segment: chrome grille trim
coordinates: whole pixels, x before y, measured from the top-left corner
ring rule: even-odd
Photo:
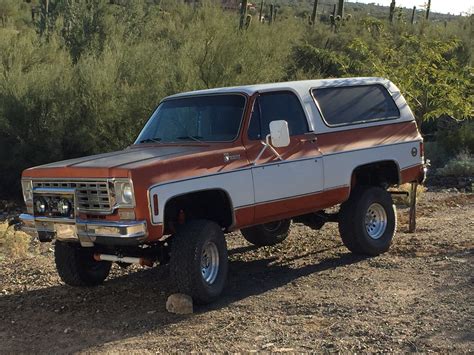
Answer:
[[[108,180],[71,180],[65,181],[57,180],[33,180],[33,189],[63,188],[68,189],[74,189],[76,193],[76,205],[80,212],[99,212],[103,213],[112,211],[112,205],[110,189]]]

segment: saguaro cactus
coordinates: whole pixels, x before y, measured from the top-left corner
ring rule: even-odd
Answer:
[[[247,6],[248,0],[242,0],[241,4],[240,15],[240,21],[239,28],[242,29],[245,27],[246,20],[247,14]]]
[[[338,13],[337,13],[342,19],[344,15],[344,0],[339,0],[338,5]]]
[[[249,14],[247,14],[245,20],[245,29],[248,29],[250,27],[252,20],[252,16]]]
[[[314,0],[313,9],[311,17],[311,22],[310,22],[313,27],[316,21],[316,19],[318,4],[318,0]]]
[[[416,6],[414,6],[412,12],[411,20],[411,24],[413,25],[415,20]]]
[[[426,20],[430,19],[429,18],[431,4],[431,0],[428,0],[426,11]]]
[[[396,4],[395,0],[392,0],[390,6],[389,20],[392,24],[393,20],[396,6]]]
[[[273,23],[274,17],[274,4],[270,4],[270,13],[269,24],[271,25]]]
[[[263,11],[264,5],[264,0],[262,0],[260,4],[259,17],[259,22],[262,22]]]

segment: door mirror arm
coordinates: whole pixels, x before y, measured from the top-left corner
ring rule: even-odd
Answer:
[[[271,144],[270,142],[271,134],[269,134],[266,136],[265,143],[264,141],[260,141],[263,146],[261,150],[255,159],[253,163],[255,166],[267,148],[271,150],[276,155],[278,159],[282,161],[283,159],[281,156]]]
[[[290,144],[290,135],[289,131],[288,122],[284,120],[277,120],[270,122],[269,127],[270,133],[265,138],[265,142],[262,141],[263,147],[253,163],[255,166],[267,148],[268,148],[277,156],[279,160],[283,160],[280,154],[276,151],[275,147],[277,148],[288,147]]]

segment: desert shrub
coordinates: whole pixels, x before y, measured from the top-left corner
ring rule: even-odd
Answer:
[[[31,20],[31,6],[41,2],[0,0],[0,15],[6,19],[0,26],[0,197],[19,196],[19,178],[23,169],[48,162],[123,148],[132,142],[155,107],[163,97],[177,92],[212,87],[298,79],[313,79],[337,76],[385,76],[394,81],[406,96],[419,121],[436,118],[443,114],[459,119],[472,117],[472,40],[466,33],[472,30],[473,19],[461,18],[446,27],[424,24],[422,28],[401,23],[392,26],[380,16],[370,17],[357,4],[357,16],[337,26],[337,31],[321,17],[314,26],[308,26],[307,15],[311,9],[308,4],[288,2],[278,10],[277,20],[271,25],[253,21],[246,31],[239,30],[238,12],[224,11],[213,0],[201,1],[198,7],[184,5],[182,1],[168,0],[87,0],[81,1],[49,0],[49,14],[36,14],[35,22]],[[463,128],[442,142],[448,154],[458,153],[463,147],[472,150],[472,130]]]
[[[464,151],[471,154],[474,154],[474,121],[469,120],[462,122],[452,122],[445,124],[438,128],[436,135],[436,140],[449,155],[453,156]]]
[[[446,151],[444,147],[437,141],[425,141],[424,146],[425,158],[430,161],[431,166],[430,170],[442,167],[448,162],[450,155]]]
[[[27,255],[31,239],[28,235],[22,232],[14,231],[12,227],[9,228],[7,222],[3,223],[0,223],[0,258],[5,257],[23,257]]]
[[[442,176],[474,176],[474,156],[467,152],[461,152],[454,158],[449,161],[444,167],[437,170],[437,173]]]

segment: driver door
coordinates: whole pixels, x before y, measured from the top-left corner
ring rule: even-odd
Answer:
[[[262,92],[255,99],[247,133],[244,137],[244,143],[249,160],[255,163],[251,168],[253,180],[255,199],[255,223],[261,223],[298,214],[302,214],[312,210],[317,204],[317,193],[323,189],[323,161],[321,153],[318,149],[314,133],[310,132],[307,119],[299,98],[296,94],[290,91]],[[290,134],[290,144],[286,147],[276,149],[283,160],[279,159],[272,150],[267,148],[259,160],[255,161],[261,151],[264,147],[262,143],[269,133],[269,123],[276,120],[284,120],[288,122]]]

